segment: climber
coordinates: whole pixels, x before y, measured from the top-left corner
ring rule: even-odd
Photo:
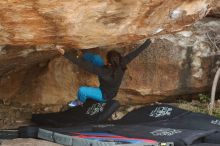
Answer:
[[[63,48],[61,47],[57,47],[57,49],[62,55],[73,63],[86,70],[94,74],[98,75],[99,83],[100,81],[100,85],[99,87],[95,87],[81,86],[78,91],[78,97],[79,98],[74,101],[70,102],[69,106],[73,107],[75,106],[82,105],[89,98],[102,103],[115,97],[119,89],[124,73],[126,69],[126,65],[134,59],[140,53],[146,48],[150,45],[151,41],[148,38],[140,47],[126,55],[127,56],[122,56],[118,51],[112,50],[107,53],[107,63],[105,66],[103,60],[99,55],[90,53],[86,53],[81,57],[77,56],[77,54],[72,52],[72,51],[65,52]]]

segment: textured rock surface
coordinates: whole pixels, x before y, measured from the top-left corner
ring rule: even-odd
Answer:
[[[181,30],[186,26],[205,16],[209,10],[212,0],[148,0],[108,0],[104,1],[96,0],[91,1],[91,0],[39,0],[2,0],[0,3],[0,45],[12,44],[13,45],[18,45],[61,44],[69,45],[76,48],[92,48],[98,46],[106,46],[115,44],[119,44],[136,41],[157,34],[164,34]]]
[[[218,0],[214,0],[213,5],[213,7],[209,15],[212,16],[216,17],[220,17],[220,1]]]
[[[157,100],[166,99],[172,99],[170,96],[178,97],[179,95],[190,94],[207,91],[209,91],[210,87],[212,83],[213,74],[216,72],[217,68],[220,64],[220,41],[220,23],[219,19],[205,19],[196,23],[189,29],[172,35],[165,35],[156,40],[154,44],[142,54],[141,54],[139,58],[135,60],[128,70],[128,73],[122,85],[122,95],[119,94],[119,97],[123,97],[123,104],[125,101],[137,103],[144,103],[148,98],[148,102]],[[131,92],[132,97],[127,93]],[[166,98],[167,95],[170,98]]]
[[[206,91],[209,91],[213,76],[213,75],[220,64],[219,50],[220,44],[220,20],[218,19],[209,18],[198,22],[187,30],[171,35],[166,35],[162,36],[158,39],[136,59],[129,65],[119,93],[117,97],[123,104],[132,103],[149,103],[165,99],[172,99],[171,96],[177,97],[180,95],[189,94]],[[36,103],[51,104],[64,103],[76,97],[77,88],[82,85],[98,86],[97,78],[73,65],[63,58],[49,59],[54,57],[57,53],[50,51],[52,52],[33,52],[19,60],[13,61],[7,60],[5,64],[1,64],[2,68],[8,68],[7,72],[1,72],[0,85],[0,97],[5,102],[17,101],[23,103]],[[136,46],[129,46],[123,49],[117,49],[124,54],[131,48]],[[35,53],[37,60],[43,62],[37,64],[31,58]],[[11,49],[11,53],[16,50],[19,55],[22,51],[22,49]],[[2,49],[10,53],[10,48]],[[105,55],[104,51],[100,49],[101,55]],[[24,67],[28,65],[28,68]],[[22,65],[15,64],[18,63]]]

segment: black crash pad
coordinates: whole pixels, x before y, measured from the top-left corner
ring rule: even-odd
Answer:
[[[82,143],[86,142],[86,140],[96,140],[99,138],[104,138],[99,140],[103,141],[110,140],[115,142],[119,142],[125,143],[132,139],[133,141],[140,139],[157,141],[158,143],[162,143],[171,144],[167,146],[171,146],[173,142],[177,146],[190,146],[196,144],[203,144],[207,143],[218,144],[219,135],[220,135],[218,131],[212,130],[199,130],[179,129],[165,128],[148,126],[139,124],[137,125],[132,124],[128,125],[101,124],[97,125],[91,125],[79,126],[60,128],[37,128],[29,127],[23,128],[23,134],[18,136],[20,137],[25,136],[25,138],[31,138],[32,135],[35,138],[39,138],[55,142],[61,144],[65,144],[70,143],[74,145],[72,141],[78,138],[86,138],[80,141]],[[84,133],[100,134],[95,137],[87,136],[86,137]],[[213,135],[218,135],[213,141],[207,141],[207,139]],[[106,134],[111,134],[116,136],[106,137]],[[80,133],[85,136],[78,137],[76,136]],[[111,146],[110,143],[106,144],[107,143],[101,143],[107,145]],[[26,137],[24,132],[26,129]],[[28,134],[32,134],[29,137]],[[80,139],[76,140],[79,142]],[[89,142],[94,144],[92,141]],[[123,139],[118,139],[119,137]]]
[[[146,124],[130,124],[128,125],[109,125],[109,126],[93,128],[94,131],[98,131],[107,132],[111,133],[128,137],[142,138],[146,138],[155,140],[160,141],[158,142],[165,141],[174,142],[175,146],[186,146],[198,143],[205,143],[203,142],[209,143],[207,142],[213,143],[217,143],[220,145],[219,139],[220,133],[216,130],[203,130],[187,129],[167,128],[159,127],[149,126]],[[211,137],[215,137],[218,139],[209,138]]]
[[[41,119],[39,117],[37,123],[46,122],[46,124],[39,127],[33,128],[35,132],[26,132],[26,138],[29,133],[29,137],[36,137],[36,134],[39,138],[39,133],[40,132],[35,130],[41,128],[46,134],[49,130],[49,134],[54,133],[62,134],[57,139],[61,139],[67,136],[72,136],[68,133],[83,132],[98,132],[107,133],[129,138],[150,139],[155,140],[159,142],[174,142],[176,146],[193,146],[202,145],[206,146],[208,145],[212,146],[216,145],[220,145],[220,119],[215,117],[204,114],[196,113],[180,109],[176,107],[168,105],[162,104],[160,105],[146,106],[139,109],[133,111],[129,113],[120,120],[108,122],[105,120],[101,120],[98,122],[97,117],[101,112],[94,115],[88,115],[91,117],[84,116],[82,113],[88,112],[88,108],[84,109],[75,109],[72,111],[66,111],[62,113],[58,113],[53,114],[46,114],[40,115]],[[25,127],[21,133],[20,131],[20,137],[25,136]],[[50,125],[60,126],[62,128],[54,128]],[[68,127],[68,123],[72,121],[71,125],[72,127]],[[44,135],[41,135],[40,138],[47,139]],[[72,113],[75,113],[79,116],[78,118]],[[83,119],[79,117],[82,115]],[[107,115],[111,117],[111,114]],[[81,113],[77,114],[79,111]],[[64,125],[63,127],[59,125]],[[72,118],[71,115],[74,115]],[[77,122],[73,121],[76,120]]]
[[[52,113],[42,114],[33,114],[32,117],[32,121],[42,126],[55,127],[59,127],[74,126],[79,124],[83,125],[84,124],[102,122],[107,121],[107,120],[119,107],[120,106],[118,101],[112,100],[111,100],[106,103],[99,103],[93,100],[89,100],[82,106],[78,106],[67,110],[63,112]]]
[[[153,140],[145,138],[135,138],[127,137],[110,133],[93,130],[93,126],[96,127],[102,125],[86,125],[84,126],[80,126],[61,128],[50,128],[28,127],[22,127],[20,132],[18,133],[22,134],[18,136],[21,138],[38,138],[69,146],[76,146],[74,145],[81,146],[172,146],[175,144],[172,142],[160,142]],[[103,125],[101,126],[105,126],[107,125]]]
[[[203,130],[212,130],[210,129],[219,130],[220,132],[220,119],[215,117],[200,113],[197,113],[185,110],[169,105],[164,104],[160,104],[158,105],[146,106],[133,111],[129,113],[121,119],[113,122],[115,124],[147,124],[148,126],[152,126],[168,128],[188,129]]]

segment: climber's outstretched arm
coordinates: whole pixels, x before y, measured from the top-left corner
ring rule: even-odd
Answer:
[[[149,39],[147,39],[142,45],[135,50],[131,52],[130,53],[123,57],[123,60],[124,64],[128,64],[129,63],[136,57],[146,48],[151,44],[151,40]]]

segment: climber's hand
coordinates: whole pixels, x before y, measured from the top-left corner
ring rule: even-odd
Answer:
[[[57,45],[56,48],[59,53],[63,55],[64,55],[65,51],[63,48],[63,46],[61,46]]]

